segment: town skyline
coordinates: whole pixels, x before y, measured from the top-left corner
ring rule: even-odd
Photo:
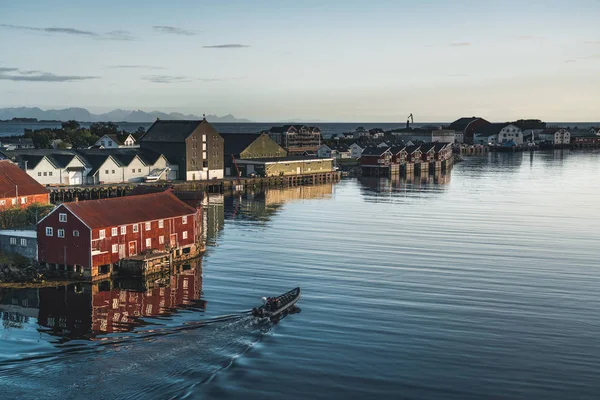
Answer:
[[[0,107],[38,107],[45,109],[83,107],[97,114],[119,109],[225,115],[256,121],[309,120],[323,122],[399,122],[412,112],[419,122],[445,122],[464,116],[476,115],[499,121],[527,118],[569,122],[596,122],[599,118],[595,105],[596,94],[600,91],[600,38],[595,27],[600,4],[583,0],[568,5],[555,1],[534,5],[514,1],[488,2],[484,8],[471,0],[447,4],[438,1],[415,5],[408,2],[373,1],[319,2],[263,2],[258,5],[235,1],[217,3],[175,1],[168,4],[150,0],[142,10],[132,1],[107,1],[101,6],[72,1],[30,1],[2,5],[0,34],[11,39],[0,42],[0,91],[5,94],[0,100]]]

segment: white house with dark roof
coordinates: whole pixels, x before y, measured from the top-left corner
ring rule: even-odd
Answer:
[[[15,157],[21,169],[25,170],[29,175],[42,185],[81,185],[85,183],[85,178],[90,169],[82,157],[68,151],[45,149],[26,149],[28,150],[15,151]]]
[[[139,147],[134,136],[130,134],[123,135],[111,134],[106,134],[95,142],[94,146],[100,148],[109,149],[122,148],[126,148]]]
[[[567,129],[561,128],[555,127],[557,128],[547,128],[538,133],[539,140],[554,144],[555,145],[570,144],[570,133]]]
[[[364,149],[357,144],[355,143],[353,143],[350,147],[351,158],[356,158],[356,159],[360,158],[361,154],[363,153]]]
[[[328,145],[324,144],[322,144],[318,149],[316,155],[317,153],[317,157],[322,158],[330,158],[332,155],[332,150]]]
[[[514,144],[519,145],[523,144],[523,132],[518,126],[508,123],[490,123],[492,124],[485,125],[474,132],[474,144],[493,145],[514,143]]]

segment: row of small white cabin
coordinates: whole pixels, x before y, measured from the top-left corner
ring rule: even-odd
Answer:
[[[47,152],[47,154],[17,154],[17,160],[21,168],[42,185],[74,185],[108,183],[142,182],[148,180],[175,180],[178,176],[178,166],[170,163],[163,155],[149,156],[145,154],[110,154],[107,149],[104,154],[81,154],[61,152],[57,153]]]

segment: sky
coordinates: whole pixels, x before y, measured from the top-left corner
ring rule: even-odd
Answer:
[[[119,108],[220,115],[231,114],[256,121],[313,120],[340,122],[400,122],[413,113],[416,122],[444,122],[476,114],[494,122],[533,117],[549,121],[600,121],[600,0],[525,1],[357,0],[281,0],[159,1],[107,0],[90,2],[85,0],[0,0],[0,107],[36,106],[45,109],[83,107],[97,113]]]

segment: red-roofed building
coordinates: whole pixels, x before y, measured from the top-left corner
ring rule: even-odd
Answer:
[[[121,260],[149,253],[169,253],[175,258],[188,256],[199,251],[201,247],[201,210],[190,206],[180,200],[169,191],[159,193],[77,202],[64,203],[58,206],[38,224],[38,260],[58,269],[82,274],[86,278],[93,280],[108,278],[119,265]]]
[[[0,160],[0,211],[14,207],[24,208],[34,203],[45,204],[49,204],[49,193],[44,186],[40,184],[15,164],[8,160]]]

